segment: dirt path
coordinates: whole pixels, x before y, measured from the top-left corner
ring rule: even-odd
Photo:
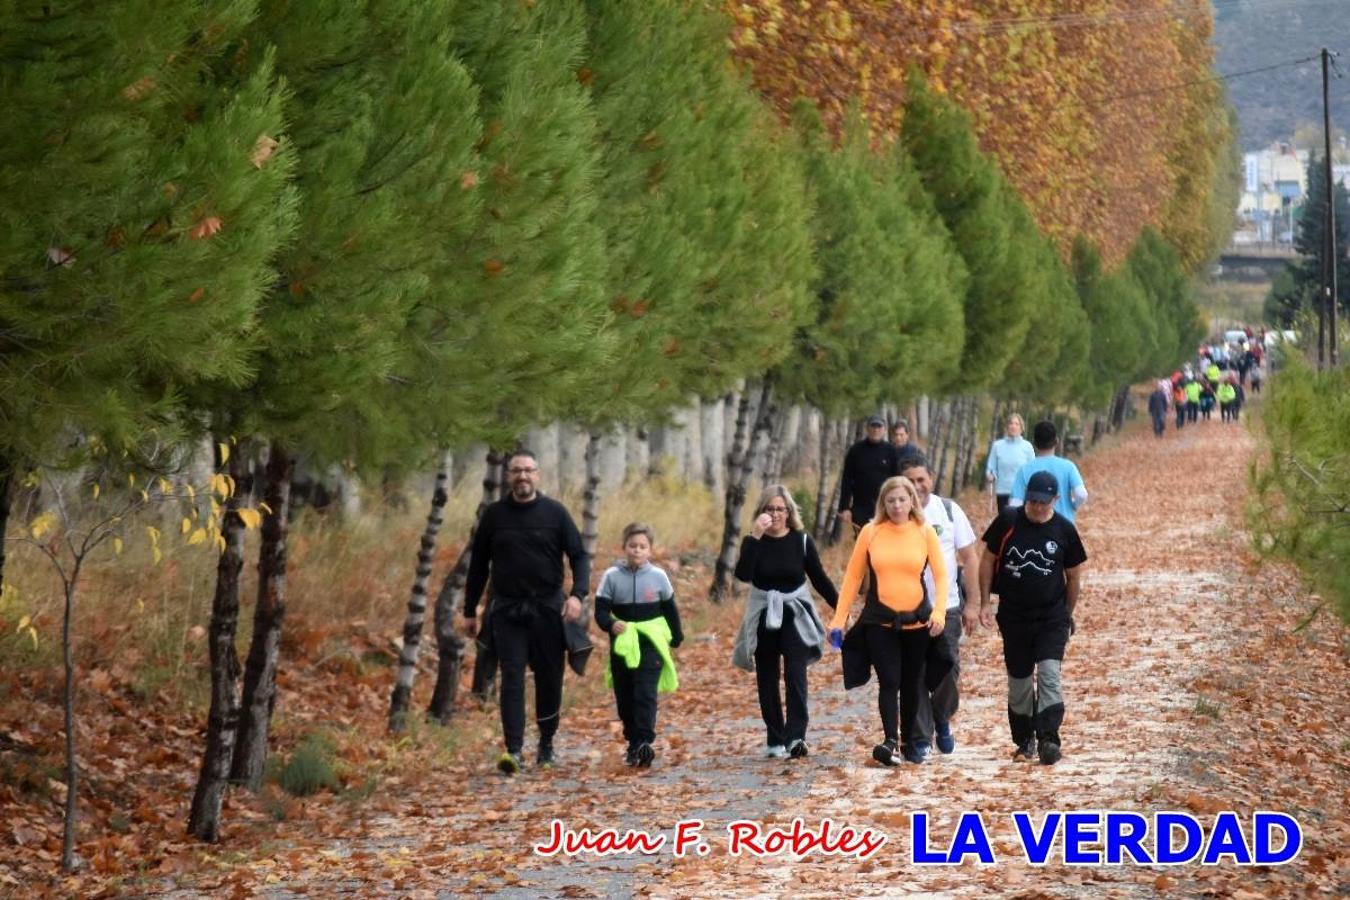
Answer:
[[[873,685],[845,695],[834,655],[812,668],[811,757],[804,761],[765,761],[752,677],[728,665],[737,610],[712,610],[681,656],[681,692],[662,700],[658,762],[646,774],[624,769],[610,701],[598,676],[572,683],[559,746],[565,758],[558,770],[506,780],[490,772],[495,744],[484,738],[471,766],[435,772],[414,800],[395,811],[308,826],[305,838],[204,878],[166,879],[155,886],[171,896],[231,887],[278,896],[398,892],[428,896],[583,897],[833,896],[846,887],[850,896],[1095,896],[1338,894],[1350,893],[1345,812],[1350,771],[1345,630],[1324,615],[1297,636],[1290,633],[1312,604],[1279,567],[1254,568],[1243,559],[1242,504],[1253,441],[1245,429],[1215,421],[1157,440],[1140,428],[1082,465],[1093,500],[1079,520],[1091,566],[1065,668],[1065,759],[1053,768],[1011,762],[998,635],[982,629],[965,642],[957,751],[918,767],[879,768],[868,754],[879,733]],[[1141,813],[1180,807],[1205,817],[1219,810],[1279,809],[1298,816],[1306,828],[1304,852],[1294,864],[1276,869],[1031,866],[1023,860],[1009,815],[1016,810],[1127,810]],[[763,859],[728,855],[726,825],[738,819],[789,825],[796,816],[813,825],[823,819],[884,832],[889,842],[869,859],[777,856]],[[530,847],[545,840],[555,817],[571,826],[671,833],[678,820],[701,819],[710,854],[675,858],[668,845],[656,856],[540,857]],[[960,811],[981,812],[998,858],[998,865],[920,868],[910,862],[910,814],[929,812],[933,845],[946,841]],[[703,585],[697,573],[680,573],[677,589],[695,597]]]

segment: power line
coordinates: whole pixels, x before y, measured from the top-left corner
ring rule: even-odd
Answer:
[[[1100,102],[1088,108],[1097,109],[1122,100],[1158,94],[1219,81],[1227,81],[1231,79],[1294,66],[1314,61],[1319,58],[1319,53],[1308,56],[1270,65],[1220,74],[1205,78],[1163,86],[1158,88],[1115,95],[1103,98]]]

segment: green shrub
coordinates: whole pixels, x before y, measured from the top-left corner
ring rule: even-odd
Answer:
[[[335,791],[341,786],[334,768],[336,748],[330,738],[320,734],[309,734],[276,771],[275,780],[282,789],[293,796],[309,796],[325,788]]]
[[[1350,456],[1345,449],[1350,440],[1350,367],[1317,373],[1292,353],[1285,367],[1273,381],[1264,403],[1264,428],[1270,455],[1252,467],[1253,500],[1248,519],[1258,553],[1279,555],[1298,564],[1312,586],[1335,605],[1344,621],[1350,622],[1350,567],[1343,562],[1350,558]]]

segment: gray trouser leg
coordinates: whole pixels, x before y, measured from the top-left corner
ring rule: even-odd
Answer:
[[[935,732],[934,718],[949,722],[957,710],[959,703],[959,645],[962,632],[962,626],[959,610],[948,610],[946,622],[941,639],[947,641],[955,663],[945,678],[930,693],[925,689],[918,709],[917,734],[924,739],[931,740]]]

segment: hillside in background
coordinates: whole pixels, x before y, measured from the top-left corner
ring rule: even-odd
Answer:
[[[1323,46],[1342,52],[1340,66],[1343,77],[1332,81],[1330,90],[1332,125],[1343,130],[1350,126],[1350,1],[1337,0],[1215,0],[1215,28],[1216,68],[1221,72],[1244,71],[1317,54]],[[1237,110],[1240,127],[1239,144],[1243,150],[1256,150],[1278,139],[1291,139],[1300,124],[1322,122],[1320,63],[1316,61],[1229,80],[1229,96]]]
[[[1159,226],[1194,269],[1213,252],[1214,222],[1215,204],[1232,207],[1217,188],[1232,172],[1230,125],[1219,86],[1212,80],[1212,12],[1207,3],[1177,3],[1172,0],[989,0],[976,6],[964,0],[913,0],[903,4],[856,0],[801,3],[790,0],[722,0],[735,25],[732,41],[740,58],[750,63],[755,83],[785,118],[796,97],[811,96],[835,125],[855,97],[875,129],[891,135],[902,128],[905,78],[915,66],[970,113],[983,150],[992,154],[1033,211],[1039,223],[1065,253],[1077,234],[1096,242],[1108,264],[1120,261],[1145,225]]]

